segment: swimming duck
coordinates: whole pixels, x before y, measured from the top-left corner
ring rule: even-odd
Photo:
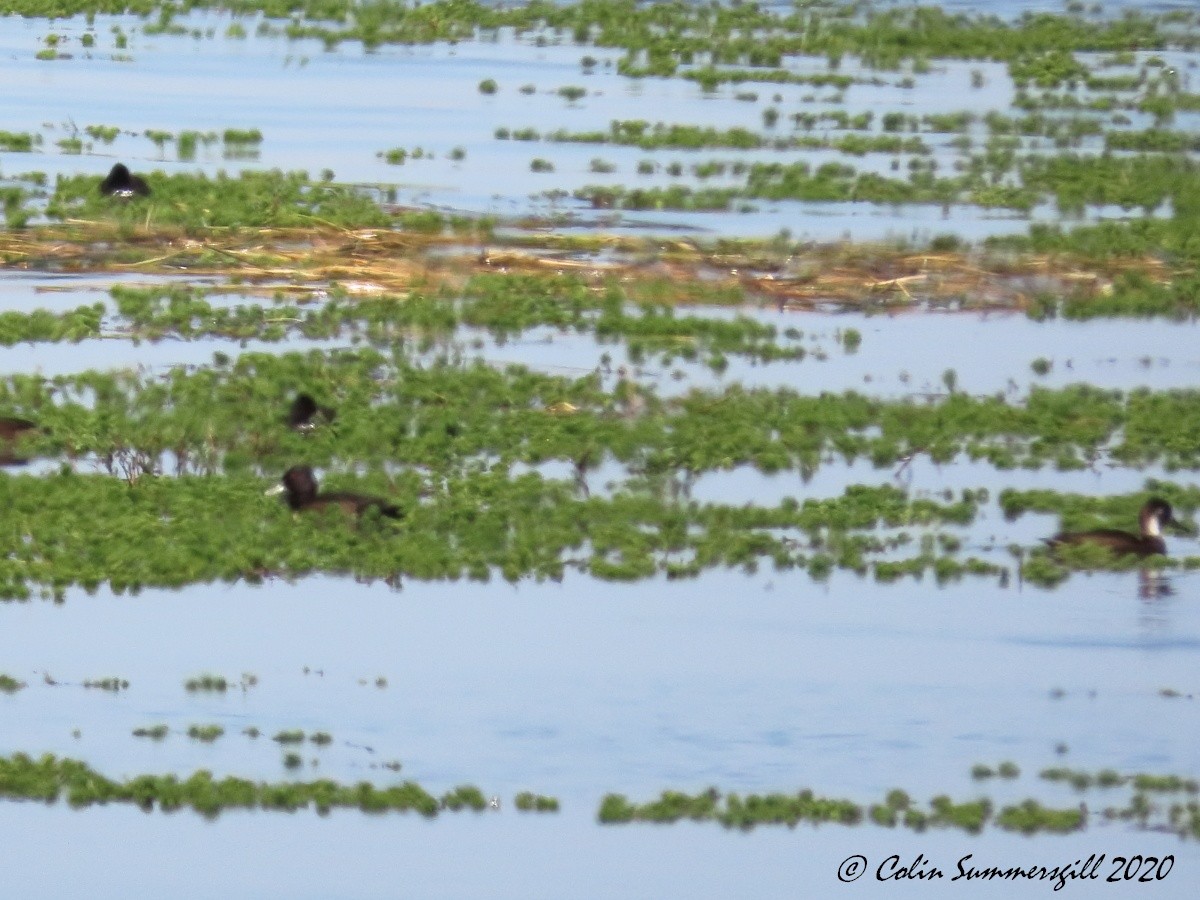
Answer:
[[[1140,536],[1122,530],[1112,529],[1099,529],[1087,531],[1061,533],[1045,541],[1052,548],[1090,544],[1105,547],[1117,555],[1128,555],[1145,556],[1166,554],[1166,546],[1161,534],[1161,527],[1167,525],[1181,526],[1174,517],[1170,504],[1160,498],[1152,498],[1145,503],[1139,513]]]
[[[124,164],[116,163],[101,183],[99,190],[104,196],[113,196],[124,199],[128,199],[134,196],[148,196],[151,192],[145,180],[138,176],[132,174]]]
[[[328,422],[333,421],[336,416],[336,410],[326,407],[320,407],[312,397],[304,392],[297,395],[290,408],[286,419],[288,426],[296,430],[305,431],[314,429],[318,423],[316,419],[320,418]]]
[[[347,513],[352,513],[359,516],[372,507],[376,507],[383,516],[398,519],[404,515],[399,508],[383,499],[351,492],[335,491],[318,494],[318,485],[312,469],[307,466],[292,466],[283,476],[281,483],[267,490],[266,495],[286,494],[286,500],[290,508],[297,512],[312,509],[322,509],[337,505]]]
[[[25,419],[5,417],[0,417],[0,465],[25,464],[29,459],[17,456],[13,452],[13,446],[21,436],[29,432],[38,430],[37,424]]]

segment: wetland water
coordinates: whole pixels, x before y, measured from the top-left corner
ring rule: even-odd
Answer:
[[[1171,831],[1164,808],[1196,794],[1149,795],[1160,811],[1143,822],[1105,818],[1104,808],[1128,805],[1129,788],[1074,787],[1041,771],[1200,776],[1200,570],[1075,572],[1052,587],[1020,577],[1019,564],[1061,525],[1057,512],[1005,517],[1001,491],[1057,491],[1089,497],[1137,495],[1151,479],[1169,483],[1195,519],[1196,469],[1121,459],[1103,446],[1083,469],[1007,469],[967,455],[845,460],[828,448],[805,475],[742,463],[698,467],[681,502],[743,510],[842,498],[859,486],[894,487],[916,502],[985,489],[969,521],[868,528],[866,535],[904,537],[872,559],[910,559],[913,544],[951,546],[1003,570],[939,581],[931,570],[896,580],[843,568],[710,565],[689,579],[652,574],[610,581],[569,567],[561,580],[440,580],[403,573],[395,584],[307,570],[307,556],[343,541],[364,556],[382,541],[376,522],[302,521],[265,501],[254,513],[308,538],[277,577],[252,554],[232,583],[185,576],[180,589],[113,590],[104,571],[93,589],[53,582],[59,599],[0,604],[0,672],[26,684],[0,696],[0,753],[79,759],[110,779],[202,771],[259,781],[416,782],[436,796],[468,783],[501,800],[500,811],[418,813],[224,811],[211,822],[193,811],[0,800],[0,894],[24,897],[211,897],[789,897],[839,894],[1020,897],[1051,891],[1045,882],[838,883],[837,866],[847,856],[925,858],[948,872],[968,852],[982,865],[1059,865],[1093,854],[1174,856],[1175,871],[1155,884],[1070,883],[1064,895],[1190,898],[1200,869],[1200,840]],[[1046,195],[1024,210],[973,203],[751,200],[719,213],[669,208],[611,209],[572,194],[592,185],[720,187],[742,183],[733,166],[802,160],[888,177],[932,160],[943,173],[969,160],[957,133],[917,129],[930,152],[849,154],[833,149],[650,148],[545,139],[551,131],[604,131],[612,120],[662,121],[764,132],[764,112],[863,115],[927,116],[969,110],[981,117],[965,133],[982,149],[985,112],[1015,115],[1018,92],[1004,62],[932,58],[928,68],[874,69],[849,52],[836,71],[856,79],[845,89],[801,83],[724,84],[709,92],[687,79],[619,75],[620,49],[573,43],[570,32],[483,33],[468,41],[363,46],[265,33],[286,23],[199,10],[172,20],[183,33],[146,30],[155,17],[0,18],[0,132],[35,135],[31,153],[0,149],[0,187],[36,185],[21,173],[46,173],[42,210],[58,176],[102,176],[117,159],[154,181],[171,174],[324,168],[393,205],[501,218],[499,233],[724,238],[790,236],[799,263],[805,242],[960,239],[1026,234],[1034,222],[1090,223],[1172,215],[1170,202],[1148,208],[1092,201],[1065,213]],[[108,292],[114,287],[203,286],[213,306],[273,305],[264,288],[290,281],[276,270],[260,284],[125,261],[84,272],[11,244],[0,277],[0,313],[104,306],[99,333],[76,342],[23,341],[0,347],[0,376],[11,380],[0,415],[28,415],[25,376],[64,377],[138,369],[151,396],[180,372],[231,379],[224,410],[262,409],[274,390],[227,374],[228,361],[269,354],[307,388],[340,397],[339,422],[352,433],[383,400],[434,410],[447,396],[397,383],[397,359],[423,373],[480,361],[578,380],[599,372],[598,390],[616,396],[624,366],[631,381],[665,403],[746,387],[933,405],[1000,394],[1011,404],[1072,385],[1182,397],[1200,381],[1195,318],[1034,319],[1019,311],[835,310],[780,309],[762,297],[731,307],[676,305],[675,316],[770,326],[778,346],[806,350],[799,361],[638,348],[638,338],[534,323],[511,332],[461,323],[423,342],[347,331],[331,337],[140,339]],[[712,786],[727,794],[813,793],[869,806],[899,787],[924,809],[935,796],[1087,811],[1084,828],[1067,834],[861,825],[763,825],[744,833],[712,823],[598,825],[596,812],[609,792],[643,804],[668,789],[696,794]],[[94,420],[63,419],[73,451],[0,472],[4,583],[57,551],[19,478],[64,486],[106,477],[104,431],[125,402],[96,388]],[[363,463],[335,429],[282,437],[281,412],[226,453],[231,472],[278,479],[280,446],[334,478],[363,472],[403,481],[406,465]],[[398,545],[423,539],[407,532],[488,451],[508,475],[571,485],[578,460],[496,446],[436,469],[426,459]],[[637,456],[594,460],[585,482],[598,502],[622,497],[656,474]],[[261,128],[262,143],[235,153],[217,139],[183,160],[174,136],[157,146],[146,130],[216,132]],[[1196,92],[1198,52],[1141,50],[1102,71],[1123,76],[1173,66]],[[325,361],[351,345],[396,353],[356,382]],[[87,526],[89,509],[61,508],[48,486],[45,504],[63,541]],[[195,560],[131,517],[129,568],[143,546]],[[160,456],[219,447],[217,426],[153,448]],[[268,543],[281,532],[245,530],[219,472],[210,495],[230,505],[229,533]],[[831,73],[826,56],[787,56],[781,66],[796,77]],[[1000,18],[1062,10],[1062,4],[1014,1],[987,5]],[[558,798],[557,814],[518,812],[513,797],[527,790]],[[120,131],[70,152],[57,143],[103,123]],[[605,557],[602,529],[566,554],[582,564]],[[186,691],[184,682],[206,672],[230,679],[227,691]],[[1167,535],[1172,557],[1200,557],[1195,535]],[[1184,419],[1165,439],[1184,457],[1196,438]],[[1150,128],[1153,114],[1130,107],[1114,130]],[[287,745],[272,738],[296,728],[332,741]],[[834,530],[777,529],[819,548]],[[1188,1],[1139,4],[1145,13],[1193,13]],[[335,286],[297,277],[318,309]],[[1016,765],[1017,777],[973,777],[973,766]],[[1195,137],[1200,115],[1181,110],[1170,128]],[[1050,153],[1054,137],[1022,135],[1020,150]],[[1071,150],[1096,158],[1104,136],[1090,132]],[[536,129],[539,140],[498,139],[498,129]],[[129,680],[119,692],[83,686],[106,676]],[[212,742],[187,736],[196,724],[224,728]],[[583,249],[564,258],[602,265],[605,252]],[[52,31],[65,58],[38,59]],[[198,402],[181,388],[164,409]],[[949,12],[975,12],[980,4],[948,2]],[[587,92],[571,101],[557,91],[576,84]],[[463,539],[448,526],[429,542]],[[476,492],[480,515],[498,500]],[[403,166],[380,155],[404,147]],[[161,739],[132,735],[162,724]],[[1076,54],[1099,67],[1104,53]]]

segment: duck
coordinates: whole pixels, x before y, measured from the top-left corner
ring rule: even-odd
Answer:
[[[13,447],[20,438],[27,433],[40,430],[36,423],[22,418],[0,417],[0,465],[17,465],[27,463],[28,459],[13,454]]]
[[[1092,545],[1105,547],[1117,555],[1135,555],[1141,557],[1156,555],[1166,555],[1166,544],[1161,535],[1161,527],[1167,525],[1182,526],[1173,516],[1173,511],[1169,503],[1159,498],[1151,498],[1142,507],[1139,513],[1140,535],[1117,529],[1099,529],[1087,531],[1061,533],[1044,541],[1052,548],[1067,546]]]
[[[295,398],[289,410],[286,420],[289,427],[299,431],[308,431],[314,429],[318,423],[316,419],[322,419],[327,422],[333,421],[336,416],[336,410],[318,405],[312,396],[306,393],[300,393]]]
[[[99,190],[104,196],[113,196],[123,199],[128,199],[134,196],[149,196],[151,192],[147,183],[140,177],[131,173],[123,163],[117,163],[112,168],[107,176],[101,182]]]
[[[293,511],[300,512],[307,510],[340,507],[343,511],[360,517],[372,507],[377,508],[382,516],[400,520],[404,513],[396,506],[381,498],[351,492],[337,491],[318,493],[318,484],[311,467],[299,465],[289,468],[284,474],[280,483],[267,490],[266,495],[286,494],[286,503]]]

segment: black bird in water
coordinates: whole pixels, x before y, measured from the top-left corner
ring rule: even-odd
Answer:
[[[307,466],[293,466],[284,475],[280,484],[269,489],[265,494],[272,495],[283,493],[290,508],[297,512],[313,509],[322,509],[335,506],[346,512],[360,516],[370,508],[376,507],[383,516],[396,519],[402,518],[403,514],[398,507],[381,498],[351,492],[337,491],[318,493],[318,485],[312,469]]]
[[[319,421],[332,422],[336,416],[336,411],[331,408],[319,406],[311,396],[305,393],[298,394],[290,407],[286,421],[293,430],[306,431],[314,429]]]
[[[26,463],[29,459],[15,455],[13,451],[14,446],[22,435],[39,430],[37,424],[29,420],[17,418],[0,417],[0,465],[17,465]]]
[[[1161,535],[1161,527],[1168,525],[1183,527],[1174,517],[1170,504],[1160,498],[1152,498],[1144,504],[1139,513],[1140,536],[1126,531],[1115,529],[1099,529],[1087,531],[1061,533],[1045,541],[1052,548],[1090,544],[1105,547],[1117,555],[1135,555],[1141,557],[1166,554],[1166,545]]]
[[[110,172],[100,184],[100,192],[104,195],[128,199],[134,196],[149,196],[151,191],[144,179],[131,173],[123,163],[117,163],[112,168]]]

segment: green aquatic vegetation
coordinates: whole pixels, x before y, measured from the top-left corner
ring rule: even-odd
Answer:
[[[623,186],[600,186],[588,185],[574,192],[575,198],[589,202],[595,208],[616,208],[636,210],[657,209],[722,211],[731,208],[740,193],[737,189],[719,188],[697,190],[681,185],[674,185],[663,188],[627,188]]]
[[[163,724],[159,724],[154,726],[137,728],[132,731],[133,736],[138,737],[146,737],[156,741],[160,741],[166,738],[169,733],[169,729],[167,725]]]
[[[714,67],[744,66],[746,71],[781,70],[785,55],[824,55],[836,64],[846,52],[860,54],[868,66],[890,70],[911,59],[914,73],[923,72],[931,58],[1031,60],[1032,74],[1054,75],[1062,67],[1055,57],[1075,51],[1112,52],[1186,45],[1188,38],[1168,17],[1131,13],[1121,18],[1090,20],[1081,16],[1037,12],[1006,23],[991,15],[957,15],[932,7],[877,8],[862,16],[844,4],[766,9],[754,4],[715,8],[683,4],[640,6],[631,0],[607,0],[561,5],[539,0],[504,10],[471,0],[445,0],[413,6],[384,3],[353,4],[350,0],[333,0],[292,19],[292,7],[261,0],[225,0],[221,6],[238,14],[266,13],[259,33],[323,41],[330,51],[346,40],[358,40],[368,50],[386,43],[406,44],[465,40],[503,28],[536,32],[535,42],[545,44],[550,34],[566,34],[581,45],[624,50],[617,69],[628,76],[671,76],[705,53]],[[180,29],[171,21],[175,5],[138,0],[130,7],[145,17],[158,10],[160,22],[146,26],[148,31]],[[59,15],[97,8],[88,0],[68,0]],[[217,6],[204,0],[193,0],[187,8]],[[45,12],[9,3],[13,12]]]
[[[48,380],[26,375],[0,380],[0,410],[35,418],[49,428],[33,444],[48,451],[98,454],[119,478],[66,471],[35,478],[2,473],[7,509],[26,537],[0,566],[0,593],[27,597],[31,587],[56,594],[75,584],[91,590],[106,582],[116,590],[329,571],[378,578],[556,578],[569,564],[604,578],[635,578],[662,571],[682,578],[715,566],[802,566],[818,576],[830,564],[883,577],[928,571],[941,579],[984,572],[951,540],[903,551],[910,559],[877,558],[891,549],[868,533],[879,527],[910,528],[970,523],[980,500],[972,496],[945,503],[913,498],[898,489],[852,487],[839,497],[744,509],[679,502],[671,492],[672,479],[747,465],[764,471],[815,470],[830,455],[891,466],[917,452],[945,461],[964,453],[1001,464],[1055,464],[1116,449],[1127,459],[1194,459],[1200,450],[1168,425],[1200,415],[1200,396],[1193,392],[1112,392],[1081,388],[1032,392],[1024,403],[960,394],[933,400],[882,401],[855,394],[804,396],[788,390],[697,390],[668,401],[639,386],[637,414],[630,396],[602,389],[599,374],[573,379],[471,364],[412,365],[399,356],[364,351],[344,354],[248,354],[201,371],[88,373]],[[330,489],[355,488],[390,497],[411,512],[403,527],[350,526],[336,517],[300,516],[260,496],[265,485],[298,459],[332,469],[321,481]],[[637,315],[587,283],[564,280],[541,297],[517,277],[501,276],[471,285],[470,296],[500,292],[515,304],[496,321],[520,320],[534,304],[575,297],[580,315]],[[628,466],[631,476],[611,498],[586,498],[573,481],[512,474],[511,466],[566,460],[584,473],[607,460]],[[338,426],[303,436],[285,429],[281,410],[300,385],[339,406]],[[153,478],[166,452],[173,453],[184,478]],[[64,529],[59,509],[89,508],[88,522]],[[656,311],[650,318],[655,330],[677,327],[672,318]],[[338,472],[345,458],[362,462],[355,477]],[[1176,492],[1169,499],[1183,512],[1189,498]],[[384,462],[403,467],[403,474],[384,475]]]
[[[484,811],[488,804],[482,792],[476,786],[464,785],[447,792],[440,799],[439,804],[440,808],[458,811],[464,808],[469,808],[476,812]]]
[[[917,137],[904,138],[896,135],[846,135],[832,139],[810,136],[767,137],[740,127],[721,130],[713,127],[648,122],[644,120],[612,120],[608,132],[571,132],[561,129],[544,135],[544,139],[552,142],[589,143],[635,146],[645,150],[670,149],[710,149],[715,148],[745,150],[767,148],[778,150],[831,148],[853,155],[863,155],[867,153],[930,153],[929,148]]]
[[[31,152],[34,146],[41,143],[41,136],[26,132],[12,132],[0,130],[0,150],[11,152]]]
[[[320,731],[309,736],[309,741],[319,746],[327,746],[333,741],[332,736],[326,732]]]
[[[1061,296],[1040,296],[1029,306],[1028,313],[1032,318],[1041,319],[1060,315],[1065,318],[1083,320],[1101,317],[1161,317],[1179,320],[1192,319],[1200,314],[1200,275],[1184,274],[1165,282],[1153,280],[1140,273],[1131,272],[1118,274],[1105,290],[1079,289]]]
[[[288,752],[284,754],[283,761],[285,768],[292,770],[300,768],[303,764],[303,758],[298,752]]]
[[[748,83],[795,84],[808,85],[816,87],[834,87],[843,91],[859,81],[855,77],[834,73],[798,73],[783,69],[744,69],[716,68],[708,66],[701,68],[694,68],[679,73],[681,78],[698,82],[702,90],[708,93],[714,92],[723,84],[729,83],[738,84]]]
[[[229,683],[224,677],[206,673],[190,679],[185,682],[185,689],[190,692],[206,692],[225,693],[229,688]]]
[[[1031,81],[1043,88],[1057,87],[1064,82],[1077,82],[1087,77],[1089,73],[1089,69],[1066,50],[1053,50],[1033,56],[1021,56],[1009,62],[1009,73],[1018,88],[1024,87],[1026,82]]]
[[[278,732],[272,739],[282,745],[303,743],[306,736],[304,731],[300,730],[286,730]]]
[[[99,679],[88,679],[83,682],[83,687],[91,689],[97,689],[115,693],[129,688],[129,680],[112,677],[108,677]]]
[[[623,824],[638,821],[669,823],[685,820],[718,822],[725,827],[749,830],[760,825],[785,825],[791,829],[802,822],[817,824],[830,821],[852,826],[867,820],[878,826],[892,828],[899,825],[919,832],[931,827],[953,828],[977,835],[989,824],[1006,831],[1067,833],[1084,829],[1087,815],[1081,808],[1051,809],[1032,799],[994,811],[993,802],[986,798],[958,803],[943,795],[931,799],[928,809],[917,809],[904,791],[892,791],[885,802],[862,807],[849,800],[819,798],[807,790],[794,794],[750,795],[744,798],[734,793],[723,796],[714,788],[696,795],[665,790],[658,800],[638,805],[618,793],[604,796],[597,816],[600,824]],[[1130,808],[1105,810],[1108,818],[1136,818],[1145,825],[1155,810],[1142,794],[1135,794]],[[1183,835],[1194,831],[1195,816],[1188,817],[1195,806],[1176,805],[1169,814],[1172,829]]]
[[[90,176],[59,177],[45,213],[49,219],[83,218],[97,220],[112,218],[134,225],[149,221],[159,227],[180,227],[190,230],[206,230],[215,228],[308,227],[321,224],[350,227],[377,227],[389,225],[391,219],[372,199],[350,187],[312,180],[305,174],[275,172],[243,172],[236,178],[220,173],[214,178],[195,174],[153,175],[149,178],[154,194],[138,204],[114,205],[97,191],[97,180]]]
[[[357,809],[368,813],[403,812],[413,811],[432,818],[442,809],[476,808],[475,801],[483,796],[476,788],[462,787],[451,793],[456,804],[442,803],[412,781],[380,787],[364,781],[345,785],[329,780],[266,783],[231,777],[216,780],[210,771],[200,770],[183,780],[174,775],[141,775],[125,781],[110,780],[84,763],[47,754],[35,760],[22,752],[0,758],[0,797],[15,800],[37,800],[51,804],[61,797],[77,810],[97,804],[116,803],[135,805],[148,813],[156,807],[165,813],[187,807],[210,819],[229,809],[253,809],[291,812],[309,808],[324,816],[334,808]]]
[[[0,313],[0,344],[8,346],[23,342],[64,341],[76,342],[100,336],[104,309],[103,304],[98,303],[57,314],[43,309],[26,312],[5,311]]]
[[[497,82],[493,79],[489,78],[480,82],[478,86],[479,93],[486,95],[496,94],[498,87]]]
[[[190,725],[187,732],[188,737],[202,742],[209,743],[213,742],[224,734],[224,728],[216,724],[208,725]]]
[[[996,825],[1002,829],[1030,834],[1045,831],[1056,833],[1067,833],[1083,829],[1085,820],[1083,811],[1079,808],[1059,809],[1044,807],[1035,800],[1029,798],[1018,805],[1005,807],[996,815]]]
[[[0,673],[0,692],[10,694],[12,694],[27,687],[26,683],[4,673]]]
[[[1200,793],[1200,783],[1195,779],[1182,777],[1174,775],[1154,775],[1141,773],[1132,776],[1132,783],[1134,788],[1139,791],[1147,791],[1167,793],[1183,792],[1191,794]]]
[[[120,130],[117,126],[89,125],[84,130],[86,134],[94,140],[98,140],[106,144],[110,144],[120,135]]]
[[[908,501],[895,489],[854,490],[847,498],[759,509],[700,506],[682,510],[653,496],[632,492],[606,500],[579,497],[574,483],[545,481],[532,473],[511,479],[504,471],[449,478],[443,495],[424,505],[402,500],[414,525],[399,533],[379,526],[351,528],[339,517],[291,516],[283,505],[262,499],[262,480],[238,478],[142,479],[133,489],[114,479],[67,476],[66,483],[113,493],[89,498],[94,530],[76,530],[68,540],[53,544],[39,540],[40,529],[29,520],[29,499],[18,498],[17,508],[32,539],[5,569],[4,594],[26,597],[29,583],[50,585],[55,593],[76,582],[91,590],[106,580],[117,593],[150,585],[176,586],[219,578],[258,580],[270,572],[295,576],[319,571],[342,572],[377,578],[488,578],[495,572],[512,581],[524,577],[559,578],[570,563],[604,579],[642,578],[676,564],[671,555],[690,547],[695,555],[686,575],[714,566],[751,566],[764,557],[784,567],[792,564],[791,542],[774,530],[861,527],[972,515],[972,506],[942,506],[925,500]],[[571,417],[551,417],[571,431]],[[417,479],[409,479],[405,492],[418,492]],[[87,553],[76,554],[75,541],[87,543]],[[73,501],[61,498],[49,502],[52,509]],[[111,515],[119,516],[121,526],[109,525]],[[140,535],[134,546],[126,539],[129,534]]]
[[[1143,131],[1110,131],[1104,134],[1105,148],[1109,150],[1117,150],[1143,152],[1185,153],[1200,151],[1200,136],[1183,132],[1160,129],[1150,129]]]
[[[515,807],[522,812],[559,812],[559,801],[553,797],[545,796],[528,791],[524,791],[517,794],[515,798]]]
[[[223,131],[222,136],[223,143],[227,145],[253,145],[260,144],[264,137],[259,129],[236,129],[230,128]]]

